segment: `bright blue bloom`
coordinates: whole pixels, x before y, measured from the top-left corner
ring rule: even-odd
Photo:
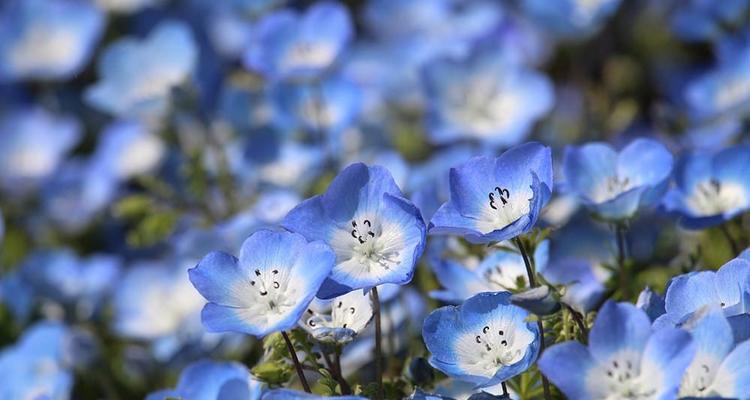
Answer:
[[[718,307],[704,307],[679,325],[690,332],[696,345],[697,350],[694,358],[683,377],[679,392],[680,397],[710,397],[733,398],[746,398],[750,390],[750,369],[747,365],[747,361],[750,356],[750,341],[746,341],[735,347],[735,341],[730,324]]]
[[[678,163],[675,174],[676,186],[664,197],[664,206],[667,211],[673,212],[680,216],[682,225],[690,229],[700,229],[721,224],[750,209],[750,175],[746,173],[750,168],[750,146],[736,145],[714,154],[700,153],[688,154]]]
[[[292,139],[281,137],[272,131],[248,139],[245,145],[245,152],[232,163],[232,168],[238,176],[279,187],[294,188],[302,192],[309,182],[314,181],[322,171],[325,159],[324,149],[319,146],[302,143]]]
[[[273,389],[265,392],[261,398],[261,400],[323,400],[327,399],[350,400],[368,400],[364,397],[356,396],[324,396],[288,389]]]
[[[543,374],[570,399],[635,398],[664,399],[675,398],[682,378],[695,353],[695,346],[689,333],[675,328],[668,328],[652,331],[650,320],[643,311],[628,303],[617,303],[609,301],[602,307],[589,334],[589,343],[588,347],[576,341],[570,341],[550,347],[541,355],[538,365]]]
[[[164,21],[154,28],[146,38],[140,39],[129,37],[118,40],[105,49],[98,64],[99,81],[85,90],[84,99],[89,105],[102,111],[120,117],[152,117],[165,111],[169,103],[170,91],[185,81],[192,72],[197,61],[198,51],[189,27],[182,22],[172,21]]]
[[[510,292],[497,292],[495,293],[482,293],[468,299],[460,306],[442,307],[432,312],[425,320],[422,334],[425,343],[431,354],[429,361],[434,367],[456,379],[474,383],[478,387],[487,387],[509,379],[523,372],[530,367],[537,357],[540,343],[540,333],[536,323],[525,321],[529,314],[524,309],[510,304]]]
[[[75,354],[71,353],[72,332],[66,327],[56,322],[41,322],[29,327],[15,345],[5,348],[0,353],[0,372],[3,378],[0,387],[0,399],[39,399],[64,400],[69,398],[73,387],[73,363]]]
[[[550,198],[552,190],[552,162],[550,149],[538,143],[527,143],[512,148],[496,158],[484,156],[476,157],[461,165],[450,170],[450,200],[437,211],[430,222],[430,232],[434,234],[452,234],[464,236],[467,240],[477,243],[499,242],[513,238],[528,231],[534,226],[541,210]]]
[[[646,287],[639,295],[635,306],[646,312],[652,322],[662,315],[666,313],[665,305],[665,301],[663,297],[657,293],[653,291],[650,287]]]
[[[563,169],[568,189],[575,194],[582,203],[598,216],[610,220],[619,220],[631,218],[640,209],[656,205],[667,190],[673,166],[673,156],[661,143],[650,139],[639,138],[631,142],[618,153],[608,144],[599,142],[589,143],[579,147],[570,146],[566,148]]]
[[[372,302],[368,293],[360,291],[353,291],[344,295],[334,298],[329,301],[315,299],[299,322],[300,326],[308,332],[314,339],[325,342],[344,343],[350,342],[363,331],[373,316]]]
[[[679,7],[675,7],[670,19],[670,25],[675,34],[683,40],[694,41],[710,40],[720,38],[726,27],[736,24],[741,24],[743,20],[742,16],[750,10],[750,2],[746,0],[727,0],[723,1],[701,0],[690,0],[680,3]]]
[[[750,313],[750,261],[743,258],[736,258],[728,262],[716,271],[704,271],[694,272],[677,276],[670,280],[665,295],[665,314],[661,316],[654,322],[655,326],[674,325],[690,314],[695,312],[706,306],[714,306],[722,308],[726,316],[730,318],[730,322],[734,323],[736,316],[739,324],[744,314]]]
[[[527,136],[534,122],[550,110],[554,100],[554,90],[548,78],[541,74],[509,61],[498,52],[482,51],[462,61],[446,59],[429,64],[426,68],[424,77],[429,105],[427,117],[429,137],[432,141],[439,144],[452,142],[462,139],[476,139],[492,145],[510,146],[518,144]]]
[[[538,24],[558,35],[566,38],[579,39],[593,34],[601,28],[609,17],[617,11],[621,0],[603,0],[597,1],[573,0],[563,0],[551,2],[544,0],[523,0],[522,5],[524,11],[538,21]]]
[[[103,30],[105,21],[103,13],[88,1],[48,0],[9,0],[0,7],[0,60],[0,81],[7,80],[36,79],[46,80],[57,79],[67,79],[80,71],[87,62]]]
[[[200,360],[189,365],[181,372],[176,388],[157,391],[147,396],[145,400],[165,400],[169,398],[179,398],[195,400],[228,400],[232,399],[253,400],[260,400],[264,384],[253,377],[244,365],[234,362],[220,362],[205,360]]]
[[[308,79],[317,77],[325,70],[331,66],[350,41],[354,33],[347,8],[335,2],[325,1],[316,3],[300,15],[291,9],[284,9],[264,16],[255,27],[254,39],[245,52],[244,61],[246,67],[272,79]]]
[[[282,223],[285,228],[302,234],[309,240],[323,240],[330,244],[336,253],[336,264],[330,276],[321,288],[317,296],[326,300],[356,289],[368,289],[385,283],[406,284],[412,279],[415,265],[424,248],[426,228],[420,214],[414,205],[405,199],[388,171],[382,167],[356,163],[347,167],[333,180],[325,193],[306,200],[290,212]]]
[[[513,291],[529,287],[525,264],[522,257],[519,253],[497,248],[488,253],[486,257],[473,267],[466,266],[453,259],[445,257],[440,254],[431,254],[430,262],[437,279],[446,290],[430,292],[431,297],[450,303],[459,304],[466,299],[482,292]],[[538,245],[534,253],[535,263],[538,271],[542,271],[546,268],[549,248],[549,242],[545,241]]]
[[[202,322],[209,332],[239,332],[261,337],[274,332],[293,329],[333,267],[335,255],[327,245],[318,241],[308,243],[303,236],[295,233],[261,230],[252,234],[242,245],[238,259],[223,252],[211,252],[194,268],[189,270],[190,280],[196,288],[208,301],[202,312]]]
[[[40,108],[33,108],[6,114],[0,120],[0,186],[11,191],[23,190],[29,186],[34,186],[54,172],[65,156],[78,142],[81,136],[81,126],[76,120],[70,117],[53,115]]]
[[[116,180],[124,180],[136,175],[144,174],[153,170],[163,158],[165,151],[165,146],[158,136],[150,133],[146,125],[136,121],[117,121],[104,128],[99,137],[97,147],[92,157],[93,168],[109,172]]]
[[[744,113],[750,108],[750,47],[745,47],[734,52],[730,55],[721,59],[719,64],[711,70],[689,82],[684,90],[685,101],[689,108],[689,114],[693,119],[701,121],[710,119],[724,115],[732,115]]]

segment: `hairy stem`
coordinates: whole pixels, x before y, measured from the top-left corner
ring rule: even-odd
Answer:
[[[308,393],[312,393],[303,371],[302,366],[299,360],[295,351],[292,343],[285,331],[280,331],[286,343],[290,356],[292,359],[298,376],[304,389]]]

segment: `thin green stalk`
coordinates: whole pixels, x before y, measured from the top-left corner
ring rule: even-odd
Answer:
[[[298,376],[304,389],[308,393],[312,393],[303,371],[302,366],[299,360],[295,351],[292,343],[285,331],[281,331],[282,336],[286,343],[290,356],[292,359]]]
[[[378,294],[377,287],[373,287],[371,291],[372,301],[372,305],[375,323],[375,357],[376,379],[378,386],[376,398],[381,400],[384,398],[383,381],[382,349],[382,337],[381,316],[379,296]]]
[[[616,239],[618,252],[617,257],[617,261],[619,272],[619,286],[621,290],[622,299],[628,300],[630,296],[629,283],[629,275],[626,269],[626,252],[627,246],[626,233],[627,229],[624,223],[618,223],[615,227]]]

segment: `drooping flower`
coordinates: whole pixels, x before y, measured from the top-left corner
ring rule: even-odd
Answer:
[[[479,294],[468,299],[460,306],[442,307],[432,312],[425,320],[423,330],[423,339],[431,355],[429,361],[437,369],[456,379],[471,382],[480,387],[487,387],[509,379],[525,371],[536,359],[540,343],[540,333],[536,323],[527,322],[528,312],[521,308],[510,304],[510,292],[496,292]]]
[[[330,273],[335,257],[333,251],[320,241],[309,242],[302,236],[296,233],[259,230],[251,235],[243,244],[240,250],[239,259],[222,252],[211,252],[194,268],[188,271],[193,286],[210,302],[203,307],[202,320],[207,330],[215,332],[239,332],[261,337],[274,332],[291,329],[295,326],[318,290],[322,282]]]
[[[609,144],[596,142],[577,147],[566,148],[563,168],[568,187],[586,207],[604,219],[619,220],[630,218],[640,209],[656,205],[667,190],[673,166],[673,157],[661,143],[651,139],[640,138],[634,140],[618,153]]]
[[[631,304],[608,301],[601,309],[590,332],[588,347],[574,340],[555,345],[546,350],[540,358],[538,365],[543,374],[570,399],[638,398],[659,399],[675,398],[683,375],[695,355],[695,346],[689,333],[683,330],[669,327],[653,331],[648,316],[641,310]]]
[[[146,38],[141,40],[129,37],[117,41],[105,49],[98,64],[99,81],[86,89],[84,93],[84,100],[90,105],[104,112],[120,117],[141,117],[148,118],[159,115],[167,109],[171,89],[184,82],[192,71],[197,61],[198,51],[189,27],[185,23],[174,21],[164,21],[154,28]]]
[[[299,321],[299,325],[312,335],[314,339],[325,342],[346,343],[352,340],[363,331],[373,316],[372,302],[369,295],[358,291],[353,291],[344,295],[334,298],[329,301],[315,300]]]
[[[738,145],[723,150],[712,155],[705,153],[696,153],[687,155],[678,163],[675,175],[677,185],[664,197],[664,205],[667,211],[673,212],[681,217],[681,223],[685,228],[700,229],[720,224],[750,209],[750,175],[746,173],[750,168],[750,146]]]
[[[529,132],[534,122],[551,109],[554,98],[553,88],[549,80],[543,75],[517,63],[507,60],[500,54],[494,51],[483,51],[463,61],[448,59],[435,62],[426,67],[424,76],[429,106],[427,117],[430,139],[437,144],[453,142],[464,138],[478,140],[488,144],[508,146],[520,143]]]
[[[388,171],[382,167],[355,163],[344,169],[331,183],[327,191],[322,195],[313,197],[303,202],[289,213],[282,223],[285,228],[303,235],[309,240],[323,240],[332,246],[336,254],[336,264],[330,276],[321,287],[318,297],[325,299],[332,298],[356,289],[368,289],[384,283],[405,284],[411,280],[416,262],[423,250],[425,239],[425,226],[420,214],[414,205],[405,199]]]
[[[270,79],[308,79],[317,77],[334,62],[352,38],[353,29],[347,9],[338,3],[330,1],[317,2],[303,13],[299,14],[291,9],[285,9],[268,14],[261,19],[255,29],[255,36],[243,55],[246,68],[259,72]]]
[[[88,61],[105,26],[105,16],[96,6],[84,1],[46,0],[12,0],[4,3],[0,9],[0,57],[3,61],[0,65],[0,81],[8,80],[37,79],[43,80],[66,79],[79,72]]]
[[[201,360],[188,365],[182,372],[175,388],[162,390],[149,394],[145,400],[165,400],[173,398],[181,398],[195,400],[218,400],[227,399],[260,400],[264,384],[253,377],[244,365],[234,362],[220,362],[205,360]]]
[[[714,306],[709,306],[702,308],[678,325],[690,332],[696,345],[696,353],[682,380],[679,392],[679,397],[697,397],[746,398],[750,390],[750,369],[746,363],[750,355],[750,341],[745,341],[736,345],[731,326],[719,308]]]
[[[464,236],[467,240],[477,243],[497,242],[513,238],[528,231],[534,226],[542,208],[550,198],[552,189],[552,167],[551,152],[548,147],[532,142],[511,148],[496,158],[484,156],[476,157],[450,171],[450,200],[441,206],[432,218],[430,225],[430,234],[452,234]]]

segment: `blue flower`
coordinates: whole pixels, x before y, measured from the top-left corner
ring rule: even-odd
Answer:
[[[719,308],[710,306],[702,308],[680,324],[680,327],[687,330],[691,333],[697,349],[694,359],[685,372],[679,392],[680,397],[702,397],[745,398],[750,391],[750,369],[747,365],[747,361],[750,356],[750,341],[746,341],[735,346],[735,340],[730,324]]]
[[[509,379],[523,372],[531,366],[538,354],[540,342],[540,333],[536,323],[525,321],[529,315],[524,309],[510,304],[510,292],[497,292],[495,293],[482,293],[468,299],[460,306],[443,307],[431,312],[425,320],[422,334],[425,343],[431,354],[429,361],[433,366],[453,378],[473,383],[479,387],[487,387]]]
[[[498,242],[511,239],[530,230],[534,226],[542,208],[550,198],[552,189],[552,162],[550,149],[538,143],[528,143],[510,149],[496,158],[484,156],[476,157],[456,168],[450,169],[450,200],[441,206],[432,218],[430,225],[430,234],[454,234],[463,236],[471,242],[480,243]]]
[[[181,372],[176,388],[158,391],[148,395],[145,400],[165,400],[171,398],[181,398],[195,400],[212,400],[229,399],[260,400],[264,385],[253,377],[245,366],[235,362],[220,362],[205,360],[200,360],[189,365]]]
[[[568,0],[556,1],[551,3],[544,0],[524,0],[521,5],[524,11],[537,20],[538,24],[560,36],[567,38],[578,39],[591,35],[600,29],[609,17],[617,11],[621,0],[607,0],[592,2],[577,0]]]
[[[466,299],[482,292],[513,291],[529,287],[525,264],[522,257],[519,253],[503,249],[496,249],[489,252],[484,259],[472,268],[466,266],[453,259],[445,257],[439,254],[431,254],[430,262],[438,280],[445,290],[430,292],[431,297],[450,303],[461,303]],[[537,270],[541,271],[546,268],[549,246],[549,242],[545,241],[537,246],[534,255]]]
[[[639,209],[656,205],[667,190],[673,166],[673,157],[661,143],[650,139],[639,138],[631,142],[618,153],[606,143],[595,142],[578,147],[571,146],[566,149],[563,167],[567,186],[578,197],[581,202],[600,217],[610,220],[619,220],[631,218]]]
[[[149,132],[145,124],[135,121],[121,120],[106,126],[100,135],[97,147],[92,157],[92,167],[110,172],[116,180],[124,180],[134,176],[152,171],[158,165],[165,153],[165,146],[157,136]]]
[[[327,399],[348,400],[366,400],[366,398],[358,396],[324,396],[288,389],[273,389],[265,392],[261,398],[261,400],[323,400]]]
[[[335,257],[333,251],[324,243],[317,241],[308,243],[303,236],[293,233],[261,230],[252,234],[242,245],[238,259],[223,252],[208,253],[195,268],[189,270],[190,279],[194,286],[208,301],[202,312],[202,322],[209,332],[240,332],[260,337],[275,332],[294,328],[324,280],[331,271]]]
[[[750,107],[750,46],[733,53],[729,56],[723,58],[719,64],[712,69],[690,81],[685,88],[684,95],[691,117],[696,120],[703,121],[726,115],[736,115],[747,111]]]
[[[689,0],[675,7],[670,19],[670,25],[675,34],[683,40],[694,41],[710,40],[719,38],[727,26],[742,23],[742,17],[750,8],[750,2],[743,0],[714,1],[708,0]]]
[[[4,3],[0,10],[0,58],[4,61],[0,62],[0,81],[7,80],[36,79],[46,80],[55,79],[67,79],[80,71],[87,62],[104,28],[105,20],[103,13],[89,2],[83,1],[51,0],[12,0]]]
[[[322,286],[317,296],[326,300],[356,289],[368,289],[384,283],[406,284],[411,280],[416,262],[422,253],[425,241],[425,226],[420,214],[414,205],[405,199],[388,171],[382,167],[355,163],[344,169],[331,183],[327,191],[322,195],[313,197],[303,202],[289,213],[282,223],[285,228],[302,234],[309,240],[323,240],[330,244],[336,254],[336,264],[330,276]]]
[[[36,185],[53,173],[69,151],[77,144],[81,136],[81,127],[77,120],[70,117],[53,115],[40,108],[32,108],[6,114],[0,120],[0,185],[7,190],[18,191]]]
[[[134,13],[148,7],[156,6],[165,1],[163,0],[96,0],[97,5],[111,12],[116,13],[127,14]]]
[[[744,172],[750,170],[750,146],[738,145],[723,150],[715,154],[697,153],[687,155],[678,163],[675,174],[676,186],[664,197],[664,205],[667,211],[673,212],[681,217],[681,224],[688,229],[700,229],[721,224],[750,209],[750,175]]]
[[[85,90],[84,99],[90,106],[119,117],[152,117],[160,114],[167,109],[171,89],[183,83],[190,75],[197,61],[198,51],[189,27],[182,22],[172,21],[164,21],[151,31],[148,37],[142,40],[129,37],[119,40],[105,49],[98,63],[99,81]]]
[[[315,300],[310,306],[299,322],[300,326],[312,335],[314,339],[325,342],[346,343],[352,340],[363,331],[373,316],[372,303],[368,294],[357,291],[353,291],[344,295],[334,298],[329,301]]]
[[[730,318],[730,322],[734,322],[734,317],[750,313],[750,261],[742,258],[736,258],[728,262],[716,271],[706,271],[694,272],[677,276],[670,280],[665,295],[665,314],[661,316],[654,322],[655,326],[674,325],[690,314],[695,312],[706,306],[714,306],[722,308],[726,316]]]
[[[663,297],[657,293],[653,291],[650,287],[646,287],[639,295],[636,304],[637,307],[645,311],[649,318],[652,322],[662,315],[666,313],[665,305],[665,301]]]
[[[666,399],[675,398],[684,372],[694,357],[695,346],[689,333],[680,329],[668,328],[652,331],[650,320],[643,311],[628,303],[616,303],[609,301],[602,307],[590,332],[588,347],[574,340],[555,345],[546,350],[540,358],[538,365],[543,374],[570,399],[634,398]]]
[[[353,29],[347,9],[336,2],[325,1],[316,3],[303,14],[298,14],[290,8],[268,14],[261,19],[256,27],[254,40],[248,47],[244,55],[244,62],[247,68],[259,72],[270,79],[308,79],[317,77],[325,70],[330,67],[352,38]]]
[[[429,106],[427,115],[428,129],[431,141],[440,144],[465,139],[473,139],[497,146],[516,145],[526,137],[535,121],[551,109],[554,98],[552,83],[544,75],[507,60],[500,53],[482,51],[462,61],[447,59],[431,63],[425,68],[424,79]]]

